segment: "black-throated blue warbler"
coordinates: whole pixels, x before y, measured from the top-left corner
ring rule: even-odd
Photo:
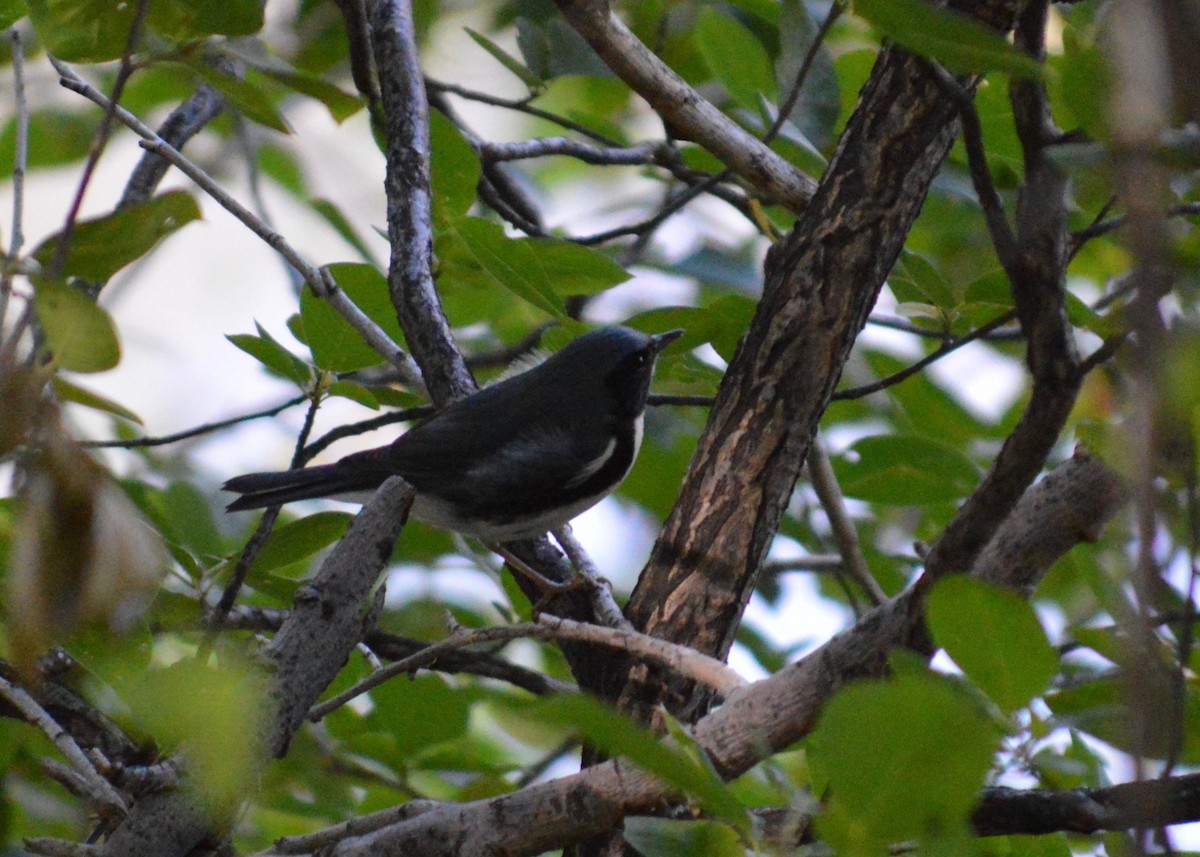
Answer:
[[[394,474],[403,477],[416,491],[411,516],[430,525],[473,536],[488,544],[536,536],[558,528],[611,493],[628,474],[641,444],[644,413],[656,358],[683,330],[649,335],[624,327],[611,325],[588,332],[540,364],[453,403],[383,447],[347,455],[335,463],[288,471],[242,475],[226,482],[223,488],[243,495],[227,507],[229,511],[260,508],[302,499],[329,497],[360,500]]]

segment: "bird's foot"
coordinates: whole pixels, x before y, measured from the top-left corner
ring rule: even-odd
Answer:
[[[502,557],[510,568],[532,582],[538,588],[540,595],[533,605],[532,610],[534,616],[540,614],[550,601],[559,595],[591,588],[593,584],[587,578],[578,576],[566,581],[553,581],[537,571],[502,545],[493,545],[489,548]]]

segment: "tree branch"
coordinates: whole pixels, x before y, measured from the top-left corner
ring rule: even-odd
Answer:
[[[171,434],[154,437],[144,437],[125,440],[99,441],[79,441],[79,446],[86,448],[115,448],[128,449],[152,447],[170,444],[211,433],[239,424],[276,415],[307,400],[308,395],[299,395],[277,405],[259,411],[209,423]]]
[[[361,334],[366,342],[384,357],[416,389],[425,389],[419,369],[409,356],[395,344],[379,326],[362,312],[341,290],[326,269],[320,269],[312,265],[279,234],[238,202],[210,176],[125,109],[117,106],[113,115],[142,138],[141,145],[148,151],[165,159],[180,170],[291,264],[317,296],[327,301]],[[61,77],[60,84],[107,109],[111,102],[101,93],[77,75],[67,65],[52,60]]]
[[[530,855],[564,846],[613,829],[625,815],[650,811],[673,797],[666,786],[622,760],[612,760],[550,783],[538,784],[506,796],[464,804],[442,806],[407,821],[340,844],[330,852],[337,857],[363,857],[402,853],[416,857],[492,853]],[[695,724],[693,735],[724,779],[736,777],[764,758],[793,744],[811,731],[824,704],[840,688],[855,680],[884,675],[889,649],[910,643],[913,629],[922,623],[918,590],[910,589],[873,611],[812,654],[768,678],[731,693],[722,706]],[[996,541],[1028,544],[1025,554],[1046,564],[1022,571],[1023,579],[1035,579],[1044,574],[1068,544],[1056,534],[1086,537],[1113,517],[1125,501],[1124,486],[1111,470],[1097,460],[1082,453],[1056,469],[1030,489],[995,536]],[[1038,531],[1051,537],[1058,547],[1035,545],[1021,530],[1041,509],[1048,526]],[[1089,520],[1088,528],[1072,527],[1071,520]],[[1068,522],[1051,516],[1070,508]],[[1006,583],[1005,575],[996,575],[993,582]]]
[[[259,737],[259,752],[253,762],[256,769],[264,768],[271,757],[282,755],[312,705],[336,675],[363,636],[363,607],[389,559],[412,502],[412,488],[395,476],[385,483],[355,518],[348,531],[325,560],[315,577],[297,591],[293,608],[266,652],[273,665],[266,697],[269,711]],[[184,854],[212,833],[213,821],[189,789],[143,795],[127,819],[110,837],[100,853],[105,857],[164,857]]]
[[[551,678],[538,671],[519,666],[488,652],[466,651],[447,651],[438,656],[437,661],[426,668],[449,674],[466,674],[505,682],[539,696],[576,691],[574,686]],[[372,627],[362,641],[370,650],[380,657],[395,661],[410,657],[426,649],[430,644],[426,641],[392,634]],[[275,609],[239,605],[235,607],[220,627],[231,630],[276,631],[287,618],[287,611]],[[210,615],[205,624],[211,626],[214,620]]]
[[[379,75],[386,139],[386,181],[388,236],[391,250],[388,277],[391,299],[407,341],[424,376],[434,404],[440,406],[473,393],[477,386],[453,337],[434,284],[432,257],[433,241],[429,154],[428,104],[416,50],[412,9],[408,0],[372,0],[369,11],[371,42]]]
[[[1083,376],[1066,312],[1066,266],[1069,250],[1066,207],[1068,178],[1044,151],[1059,135],[1051,123],[1046,93],[1040,82],[1013,81],[1011,95],[1018,132],[1025,154],[1026,175],[1018,199],[1016,248],[1005,264],[1017,312],[1027,344],[1026,360],[1034,383],[1029,404],[985,479],[957,513],[926,558],[926,583],[931,583],[940,576],[970,567],[1019,498],[1040,472],[1071,411]],[[1039,20],[1044,26],[1045,4],[1033,3],[1024,10],[1019,35],[1040,39]],[[998,247],[1003,262],[1009,252]]]
[[[955,110],[913,57],[893,45],[882,52],[817,193],[789,236],[768,254],[765,291],[754,318],[725,375],[679,497],[625,611],[637,628],[720,657],[727,651],[810,444],[848,354],[900,249],[930,182],[943,161],[956,133]],[[622,693],[646,715],[658,695],[634,682],[625,689],[610,688],[613,697]],[[613,684],[625,685],[625,675],[613,668]]]
[[[845,501],[828,456],[819,440],[814,440],[809,449],[807,467],[814,490],[829,521],[831,530],[842,560],[842,566],[849,575],[867,594],[873,605],[877,606],[887,600],[886,594],[872,575],[861,550],[855,526],[845,506]]]
[[[443,654],[483,643],[527,638],[593,644],[623,650],[640,659],[646,659],[707,686],[724,696],[745,685],[745,681],[722,662],[691,650],[626,629],[587,624],[543,614],[534,622],[477,629],[460,629],[444,639],[372,673],[352,686],[315,706],[308,713],[309,720],[318,721],[355,698],[394,677],[411,673],[435,663]]]
[[[77,774],[86,794],[108,820],[120,819],[128,809],[127,801],[96,769],[93,763],[67,731],[24,689],[0,677],[0,697],[16,708],[28,722],[40,729],[60,751],[69,763],[73,772]]]
[[[646,47],[619,18],[608,3],[601,0],[556,0],[556,4],[564,16],[614,72],[649,103],[668,126],[673,136],[698,143],[726,164],[760,193],[796,213],[802,212],[816,190],[816,183],[722,113]]]
[[[971,819],[975,832],[984,836],[1007,835],[1033,835],[1064,831],[1084,834],[1111,831],[1151,828],[1200,820],[1200,773],[1178,777],[1127,783],[1099,789],[1082,788],[1064,791],[1025,790],[997,787],[986,789]]]

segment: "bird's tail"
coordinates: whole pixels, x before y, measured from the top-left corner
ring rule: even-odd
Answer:
[[[382,481],[368,473],[357,472],[336,463],[286,471],[253,473],[233,478],[224,483],[223,490],[234,492],[242,495],[227,506],[227,511],[263,508],[299,500],[334,496],[374,490]]]

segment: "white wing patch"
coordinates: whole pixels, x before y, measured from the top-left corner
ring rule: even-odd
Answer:
[[[578,474],[566,483],[564,487],[568,489],[573,488],[585,482],[596,473],[603,468],[612,456],[616,447],[616,439],[610,439],[606,447],[602,453],[584,466]]]

